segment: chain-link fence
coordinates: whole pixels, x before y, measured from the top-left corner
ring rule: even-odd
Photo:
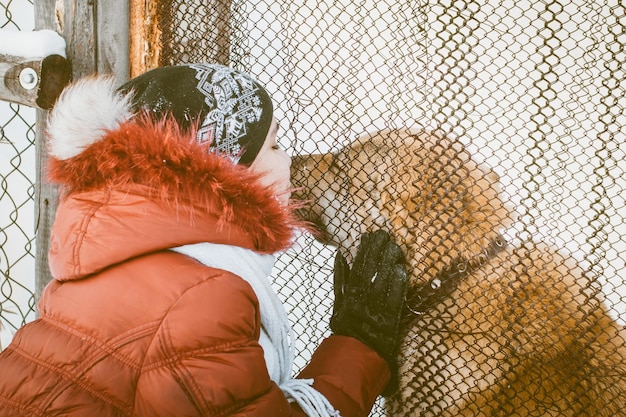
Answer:
[[[325,228],[328,236],[349,252],[358,234],[366,228],[383,227],[392,230],[407,252],[412,282],[403,333],[398,394],[377,404],[371,415],[418,416],[497,415],[624,415],[626,353],[626,197],[626,68],[626,9],[619,0],[523,1],[328,1],[218,0],[213,8],[200,1],[160,1],[162,41],[159,65],[205,60],[208,54],[256,76],[272,94],[282,132],[281,142],[294,155],[335,152],[330,166],[324,158],[296,158],[293,165],[307,164],[308,174],[297,178],[314,201],[305,214]],[[305,364],[318,342],[327,334],[332,302],[332,262],[335,250],[304,233],[294,249],[278,258],[273,282],[286,305],[297,335],[298,369]],[[11,115],[8,122],[24,124],[23,135],[2,138],[0,150],[13,149],[12,163],[2,163],[2,217],[10,203],[7,225],[2,221],[3,257],[8,246],[5,231],[20,224],[18,238],[9,242],[23,254],[0,263],[3,271],[2,302],[27,317],[34,300],[16,301],[16,265],[32,257],[29,217],[13,214],[32,203],[32,183],[7,192],[7,171],[21,178],[34,178],[15,168],[25,149],[32,149],[32,127]],[[335,201],[317,197],[332,188]]]
[[[233,1],[229,10],[231,20],[228,62],[257,76],[274,96],[283,142],[293,155],[336,152],[330,167],[322,158],[299,158],[295,164],[307,164],[307,175],[296,184],[307,186],[313,206],[308,212],[347,252],[359,231],[382,226],[394,230],[409,254],[412,285],[401,355],[400,392],[386,404],[378,403],[373,415],[618,415],[624,412],[626,289],[625,110],[626,10],[619,0],[521,1],[299,1]],[[328,333],[328,318],[332,307],[331,274],[334,250],[303,234],[295,249],[278,259],[275,282],[295,324],[302,367],[318,341]],[[173,4],[171,10],[178,22],[189,22],[189,28],[165,39],[161,65],[200,60],[211,45],[195,48],[197,34],[212,27],[193,28],[191,22],[220,19],[185,2],[187,12]],[[399,129],[418,126],[417,133],[387,132],[354,145],[357,137],[383,129]],[[315,199],[331,190],[338,203]]]
[[[15,330],[35,317],[35,272],[34,192],[35,172],[35,110],[26,106],[0,101],[0,348],[7,345]],[[32,0],[0,2],[0,29],[31,30],[34,24]]]

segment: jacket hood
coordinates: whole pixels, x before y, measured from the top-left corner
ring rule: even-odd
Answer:
[[[209,151],[195,140],[195,131],[182,130],[169,118],[155,120],[146,114],[132,116],[127,97],[117,93],[110,78],[92,77],[77,82],[64,91],[51,114],[47,132],[49,151],[48,178],[61,186],[63,195],[52,232],[50,265],[71,263],[73,271],[67,276],[81,276],[129,257],[178,245],[213,240],[226,231],[244,238],[234,238],[236,244],[265,253],[271,253],[285,249],[291,244],[295,227],[301,226],[294,218],[290,209],[280,205],[269,188],[261,186],[256,175],[247,168]],[[78,259],[83,252],[104,258],[89,267],[76,269],[77,263],[85,263]],[[116,246],[118,254],[102,253],[109,243]],[[86,226],[87,222],[95,222],[91,230],[101,230],[95,238]],[[140,228],[141,233],[123,233]],[[169,233],[158,230],[161,224]],[[58,267],[56,276],[66,267]]]

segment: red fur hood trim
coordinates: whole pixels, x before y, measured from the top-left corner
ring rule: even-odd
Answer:
[[[138,185],[144,190],[146,199],[168,207],[185,207],[181,212],[203,215],[210,214],[216,218],[216,228],[232,225],[250,235],[255,250],[269,253],[286,249],[292,241],[294,229],[300,226],[293,218],[290,210],[280,205],[270,189],[259,185],[257,176],[245,167],[233,164],[230,160],[209,152],[200,144],[195,141],[195,132],[181,132],[175,123],[167,121],[151,121],[148,117],[138,117],[132,120],[121,123],[117,129],[105,132],[101,139],[89,145],[77,155],[67,159],[51,158],[48,167],[49,180],[61,184],[67,197],[100,190],[117,191]]]

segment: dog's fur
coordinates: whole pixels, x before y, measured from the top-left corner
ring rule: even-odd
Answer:
[[[362,233],[379,228],[390,231],[406,251],[410,283],[408,306],[415,301],[411,295],[423,285],[430,285],[442,271],[453,269],[465,261],[474,266],[450,293],[424,311],[411,312],[407,307],[399,357],[400,369],[399,390],[386,400],[387,416],[626,416],[626,331],[609,317],[600,297],[600,291],[571,257],[544,244],[530,241],[498,251],[490,251],[500,232],[511,223],[511,212],[500,198],[497,174],[474,162],[460,144],[437,132],[401,130],[387,130],[364,136],[336,153],[295,156],[292,165],[293,186],[302,188],[294,197],[311,201],[309,208],[301,211],[301,216],[319,226],[325,242],[338,246],[350,260]]]

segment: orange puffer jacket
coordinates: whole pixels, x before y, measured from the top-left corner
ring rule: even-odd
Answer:
[[[54,279],[46,288],[39,303],[40,318],[18,330],[12,343],[0,354],[0,417],[85,416],[247,416],[272,417],[304,415],[269,378],[259,340],[260,326],[258,299],[248,283],[232,273],[207,267],[188,257],[167,249],[187,244],[210,242],[239,246],[268,254],[289,246],[296,223],[249,171],[208,153],[170,123],[141,120],[122,123],[73,158],[51,160],[50,178],[63,185],[64,191],[52,232],[49,260]],[[344,417],[367,415],[375,399],[390,379],[386,363],[365,345],[349,337],[333,336],[323,341],[299,377],[314,379],[314,385]]]

